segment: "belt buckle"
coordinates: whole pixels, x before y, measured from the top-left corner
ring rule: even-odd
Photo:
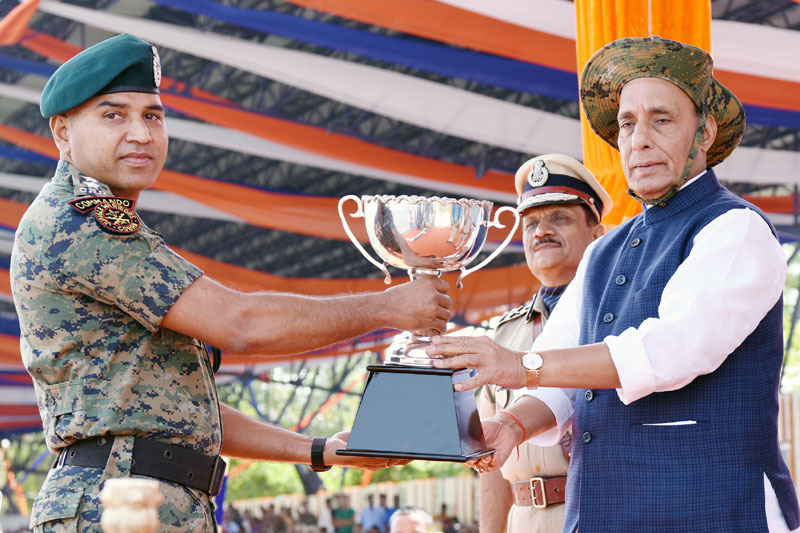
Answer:
[[[209,488],[208,492],[212,497],[217,495],[221,490],[227,464],[219,455],[214,458],[214,464]]]
[[[62,468],[64,465],[65,461],[69,448],[70,447],[65,447],[67,448],[62,449],[58,455],[52,467],[53,468]]]
[[[542,509],[547,507],[547,499],[545,487],[545,479],[541,477],[534,477],[529,480],[530,486],[531,498],[533,507],[537,508]],[[537,482],[540,483],[543,503],[539,504],[537,503],[535,487]]]

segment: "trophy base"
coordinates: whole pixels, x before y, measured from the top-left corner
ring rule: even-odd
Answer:
[[[346,448],[336,451],[340,455],[464,462],[492,453],[493,449],[486,447],[473,391],[455,392],[452,384],[468,379],[469,371],[393,365],[369,365],[367,369],[370,373]]]

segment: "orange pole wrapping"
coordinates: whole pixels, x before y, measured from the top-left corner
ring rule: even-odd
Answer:
[[[623,37],[640,37],[655,35],[692,44],[710,51],[711,2],[699,2],[695,0],[575,0],[576,16],[576,45],[578,61],[578,73],[582,71],[592,54],[607,43]],[[619,153],[608,145],[592,132],[581,108],[581,119],[584,163],[595,175],[614,200],[614,209],[602,220],[608,225],[617,225],[639,213],[641,209],[640,204],[627,195],[627,183],[623,174]],[[678,13],[685,13],[691,16],[674,16]]]

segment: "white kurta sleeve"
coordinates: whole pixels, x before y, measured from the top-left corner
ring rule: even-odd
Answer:
[[[620,377],[621,388],[617,390],[620,400],[628,404],[651,393],[680,389],[698,376],[713,372],[753,331],[779,298],[784,287],[786,272],[786,259],[782,248],[761,216],[749,209],[736,209],[727,212],[706,225],[694,238],[692,250],[665,285],[658,308],[658,316],[647,319],[638,326],[629,328],[618,335],[604,338]]]
[[[537,351],[578,346],[580,330],[580,315],[582,302],[583,286],[586,270],[586,263],[596,242],[595,240],[586,250],[572,282],[568,285],[548,319],[542,332],[533,343],[533,350]],[[541,446],[549,446],[558,443],[560,438],[571,425],[574,408],[575,389],[542,387],[535,390],[527,390],[525,394],[538,398],[548,406],[555,416],[557,426],[531,439],[534,444]]]

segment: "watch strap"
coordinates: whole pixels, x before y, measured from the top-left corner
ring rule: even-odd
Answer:
[[[539,386],[540,370],[532,370],[526,369],[526,388],[530,390],[538,389]]]
[[[311,456],[311,470],[317,472],[322,472],[330,470],[332,466],[326,466],[324,463],[324,458],[323,454],[325,445],[327,439],[324,437],[316,437],[312,439]]]
[[[530,390],[538,389],[539,385],[540,375],[541,366],[534,370],[529,368],[525,366],[523,361],[523,368],[525,369],[526,379],[526,388]],[[533,352],[525,352],[523,355],[523,359],[528,354]]]

